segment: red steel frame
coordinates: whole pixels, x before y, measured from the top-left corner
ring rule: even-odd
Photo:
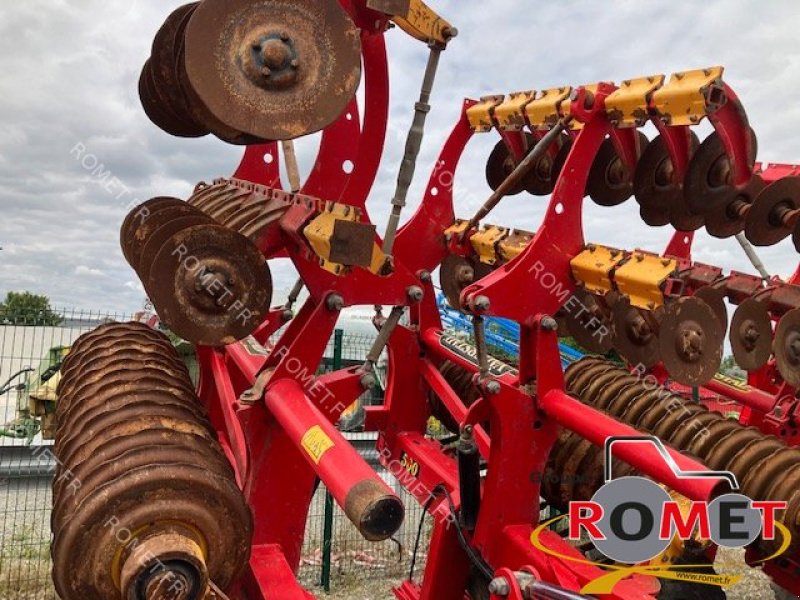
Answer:
[[[478,295],[491,299],[485,314],[512,318],[522,326],[519,373],[499,376],[500,391],[467,408],[437,370],[446,359],[476,374],[478,367],[440,343],[442,328],[430,275],[449,252],[442,232],[454,222],[453,182],[461,156],[473,134],[466,117],[469,100],[441,152],[418,210],[398,233],[394,248],[395,272],[383,278],[358,269],[338,278],[322,269],[304,253],[297,231],[309,216],[305,208],[295,205],[260,247],[268,258],[288,255],[308,286],[309,298],[265,356],[238,343],[221,349],[197,348],[201,369],[200,394],[255,516],[251,561],[233,596],[250,600],[314,598],[295,581],[309,505],[318,476],[342,505],[349,490],[363,480],[382,483],[334,427],[342,411],[364,392],[360,367],[313,377],[339,316],[338,305],[327,302],[335,294],[345,305],[410,305],[410,324],[396,327],[388,343],[389,365],[384,406],[367,408],[366,428],[380,433],[378,445],[383,462],[392,472],[404,457],[420,465],[417,478],[399,477],[410,493],[434,515],[450,511],[443,494],[432,497],[434,490],[446,489],[457,510],[460,503],[456,461],[426,436],[428,390],[433,388],[459,422],[475,425],[479,451],[489,463],[478,523],[468,542],[497,573],[529,569],[545,580],[575,591],[604,572],[597,567],[542,554],[529,541],[540,515],[539,479],[530,475],[542,472],[561,425],[600,445],[608,436],[635,435],[635,430],[572,399],[565,392],[555,333],[541,326],[545,316],[556,313],[560,302],[531,274],[538,261],[566,287],[574,287],[568,261],[583,248],[582,205],[587,174],[602,141],[611,134],[622,149],[634,139],[613,129],[604,113],[604,99],[615,87],[603,83],[588,104],[584,87],[578,89],[570,110],[585,125],[577,136],[558,183],[536,238],[520,256],[462,292],[463,305],[474,307]],[[318,160],[301,192],[360,207],[368,221],[365,201],[376,177],[386,135],[389,89],[384,33],[387,19],[354,0],[341,0],[362,30],[366,99],[363,127],[357,101],[323,134]],[[435,524],[422,584],[407,582],[394,591],[400,600],[463,600],[471,566],[451,520],[439,519]],[[693,499],[704,500],[713,493],[714,482],[678,479],[648,451],[628,446],[619,455],[638,469]],[[734,160],[737,185],[746,183],[742,161],[749,138],[743,111],[720,111],[712,120]],[[235,177],[280,188],[277,144],[249,147]],[[619,584],[610,599],[652,599],[658,588],[651,579],[638,577]],[[304,430],[318,425],[335,446],[315,462],[300,448]],[[710,387],[763,415],[776,403],[774,394],[736,392]],[[681,170],[688,165],[686,131],[660,126]],[[668,254],[689,260],[693,235],[679,233],[668,248]],[[264,346],[283,323],[276,309],[254,335]],[[562,555],[581,555],[557,534],[547,531],[543,543]],[[246,403],[239,398],[259,381],[267,381],[263,399]],[[704,470],[701,465],[674,451],[673,458],[687,470]],[[424,289],[423,301],[409,304],[407,291],[411,285]],[[479,424],[490,422],[491,438]],[[342,167],[347,160],[353,162],[352,172]]]

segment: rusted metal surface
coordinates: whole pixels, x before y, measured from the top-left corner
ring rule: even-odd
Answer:
[[[586,191],[593,201],[599,205],[609,207],[621,204],[628,200],[634,193],[634,172],[619,155],[610,137],[603,142],[590,170]],[[643,152],[649,143],[648,138],[640,132],[636,132],[639,138],[639,153]]]
[[[774,347],[777,364],[780,372],[785,381],[793,387],[800,388],[800,309],[795,309],[785,314],[779,321],[775,336]]]
[[[766,364],[772,353],[772,324],[766,304],[755,298],[749,298],[739,305],[733,316],[730,329],[730,340],[735,360],[740,367],[747,370],[758,370]]]
[[[489,186],[492,190],[497,190],[500,186],[519,164],[504,140],[498,142],[488,158],[486,168],[486,179]],[[511,188],[507,195],[516,195],[522,193],[526,188],[526,180],[521,180]]]
[[[106,600],[110,598],[168,598],[172,600],[203,598],[211,581],[225,590],[232,584],[249,558],[252,519],[230,465],[217,442],[191,384],[187,369],[166,337],[139,323],[107,324],[78,339],[69,354],[59,386],[58,422],[55,451],[59,465],[53,486],[53,581],[62,600]]]
[[[261,0],[236,0],[224,3],[203,2],[192,16],[185,34],[185,65],[188,85],[211,116],[227,128],[263,139],[278,140],[291,139],[321,130],[337,118],[354,96],[361,79],[361,45],[358,29],[336,0],[299,0],[272,2]]]
[[[614,338],[614,346],[631,365],[641,365],[646,368],[650,368],[656,365],[661,359],[661,353],[658,334],[658,321],[660,310],[658,314],[645,311],[631,305],[627,299],[621,299],[613,306]]]
[[[705,302],[714,312],[720,325],[723,329],[727,329],[728,322],[728,315],[727,306],[725,302],[725,293],[723,289],[711,286],[706,286],[695,291],[693,296]]]
[[[443,262],[440,269],[440,285],[450,305],[454,308],[460,308],[460,301],[459,299],[461,291],[476,280],[475,266],[471,261],[455,255],[448,255]]]
[[[758,175],[754,175],[746,186],[740,190],[731,189],[731,193],[727,197],[727,199],[713,206],[705,213],[706,229],[710,235],[722,239],[734,236],[745,230],[745,217],[751,210],[753,201],[765,187],[763,179]]]
[[[643,153],[637,166],[633,184],[635,197],[640,206],[640,212],[643,220],[650,226],[661,226],[668,225],[670,212],[672,206],[682,201],[682,182],[677,181],[668,149],[662,137],[659,136],[652,140]]]
[[[781,179],[764,188],[756,197],[747,215],[745,230],[745,235],[750,242],[758,246],[768,246],[775,245],[791,235],[796,227],[800,222],[800,177],[794,176]]]
[[[611,310],[604,299],[579,288],[574,294],[580,309],[568,312],[565,318],[569,333],[581,346],[594,353],[605,354],[613,348],[613,320]]]
[[[712,379],[721,366],[725,329],[712,309],[701,299],[694,297],[683,297],[666,308],[661,325],[659,340],[663,362],[672,379],[686,385],[699,385]]]
[[[737,196],[737,190],[733,183],[733,177],[731,164],[722,140],[717,132],[712,132],[702,143],[690,162],[685,182],[685,198],[690,211],[694,214],[704,214],[728,204]],[[750,130],[751,142],[749,149],[751,153],[750,163],[754,162],[757,149],[757,144],[755,133]]]
[[[175,333],[194,343],[217,346],[231,343],[247,336],[260,325],[269,310],[272,293],[272,285],[269,269],[263,256],[253,242],[234,230],[218,223],[194,206],[176,199],[154,199],[134,209],[125,220],[121,233],[121,244],[127,260],[136,271],[160,317]],[[234,212],[235,224],[245,228],[268,212],[268,206],[254,202],[244,215]],[[243,189],[238,197],[236,192],[224,197],[234,202],[250,193]],[[209,193],[203,199],[213,198]]]

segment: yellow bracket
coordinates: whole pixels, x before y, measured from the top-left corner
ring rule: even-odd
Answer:
[[[673,74],[668,84],[653,93],[653,101],[657,114],[666,124],[675,126],[694,125],[700,122],[703,118],[719,109],[726,101],[722,76],[724,68],[719,66],[706,69],[681,72]]]
[[[562,103],[569,100],[570,95],[572,91],[572,87],[563,87],[561,88],[554,88],[542,91],[537,98],[530,102],[525,107],[525,114],[529,125],[536,130],[548,130],[553,128],[562,117]]]
[[[624,81],[618,89],[606,98],[605,105],[610,122],[617,127],[642,127],[649,119],[648,107],[653,93],[664,85],[665,78],[663,74]]]
[[[570,263],[573,275],[577,281],[582,283],[587,291],[600,294],[604,294],[613,290],[613,275],[616,268],[626,257],[625,253],[616,249],[595,245],[589,245],[585,250],[573,258]]]
[[[410,0],[406,17],[396,15],[392,18],[402,30],[416,39],[427,43],[436,42],[446,45],[454,36],[456,32],[455,28],[421,0]]]
[[[509,99],[496,107],[494,111],[494,117],[497,123],[497,128],[506,131],[520,131],[525,127],[526,121],[525,106],[535,99],[536,91],[524,91],[510,94]]]
[[[498,244],[498,250],[501,257],[506,261],[510,261],[522,253],[535,237],[535,233],[517,229],[514,229],[512,233]]]
[[[667,259],[659,256],[638,252],[634,252],[626,263],[618,268],[615,273],[615,280],[618,290],[629,297],[631,305],[646,310],[653,310],[664,305],[664,286],[668,279],[677,273],[678,261],[674,259]]]
[[[492,225],[487,225],[480,231],[471,236],[470,241],[477,255],[482,263],[492,265],[496,263],[498,258],[498,244],[508,236],[509,229]]]
[[[494,119],[495,109],[504,102],[506,96],[498,95],[482,97],[478,103],[467,109],[467,116],[471,129],[479,133],[491,131],[494,127]]]
[[[322,268],[336,275],[343,276],[352,266],[361,266],[376,274],[380,273],[386,258],[381,249],[375,241],[374,226],[360,222],[361,211],[351,206],[334,203],[327,203],[324,210],[311,221],[303,230],[304,236],[319,259]],[[345,253],[347,258],[342,258]]]
[[[457,219],[454,224],[447,228],[444,232],[445,236],[449,239],[455,236],[462,236],[467,230],[469,224],[469,220]]]

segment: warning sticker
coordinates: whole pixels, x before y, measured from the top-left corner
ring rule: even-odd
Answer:
[[[301,440],[301,445],[316,464],[318,464],[325,453],[330,449],[334,447],[334,443],[318,425],[309,429],[303,436]]]

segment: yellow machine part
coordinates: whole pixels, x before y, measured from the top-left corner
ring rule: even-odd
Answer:
[[[496,263],[498,259],[498,244],[509,235],[509,229],[492,225],[487,225],[480,231],[471,236],[470,241],[481,263],[492,265]]]
[[[659,117],[668,124],[675,126],[697,124],[706,116],[720,107],[725,101],[722,81],[723,67],[717,66],[704,69],[676,73],[671,76],[669,83],[653,93],[653,102]]]
[[[494,109],[494,118],[497,124],[498,129],[506,131],[520,131],[527,125],[526,118],[525,108],[527,104],[533,101],[536,95],[536,91],[523,91],[510,94],[508,99]]]
[[[573,258],[570,263],[573,275],[577,281],[582,283],[587,290],[594,293],[604,294],[614,290],[613,282],[615,269],[625,260],[626,254],[620,250],[596,245],[590,245],[582,252]]]
[[[498,247],[498,251],[500,255],[505,261],[509,261],[517,257],[531,242],[535,238],[535,233],[516,229],[509,236],[499,242]]]
[[[494,128],[494,112],[497,106],[501,105],[505,100],[505,96],[499,95],[482,97],[479,102],[467,110],[467,116],[470,126],[475,132],[482,133],[490,131]]]
[[[653,310],[664,305],[664,284],[669,278],[677,273],[678,261],[640,252],[634,252],[626,263],[619,267],[615,273],[615,280],[618,290],[629,297],[631,305],[646,310]]]
[[[569,100],[572,88],[568,86],[567,87],[547,89],[541,92],[537,98],[525,105],[525,114],[528,122],[531,127],[538,130],[548,130],[553,128],[563,116],[562,111],[562,103]]]
[[[422,0],[410,0],[407,16],[394,15],[393,19],[402,30],[413,37],[426,43],[435,42],[446,45],[452,37],[454,29],[451,24],[441,17]]]
[[[456,236],[462,236],[466,231],[470,221],[461,219],[457,219],[453,225],[452,225],[444,231],[445,236],[453,237]]]
[[[332,203],[328,203],[325,210],[313,219],[303,230],[304,236],[319,259],[321,268],[337,275],[344,275],[348,265],[331,261],[332,249],[332,240],[337,222],[345,221],[354,223],[360,221],[360,212],[352,207],[347,205]],[[380,247],[374,241],[368,270],[376,274],[382,270],[386,258]]]
[[[619,88],[605,99],[606,111],[612,124],[618,127],[642,127],[650,117],[648,110],[649,103],[653,93],[664,85],[665,78],[663,74],[633,79],[622,82]]]

